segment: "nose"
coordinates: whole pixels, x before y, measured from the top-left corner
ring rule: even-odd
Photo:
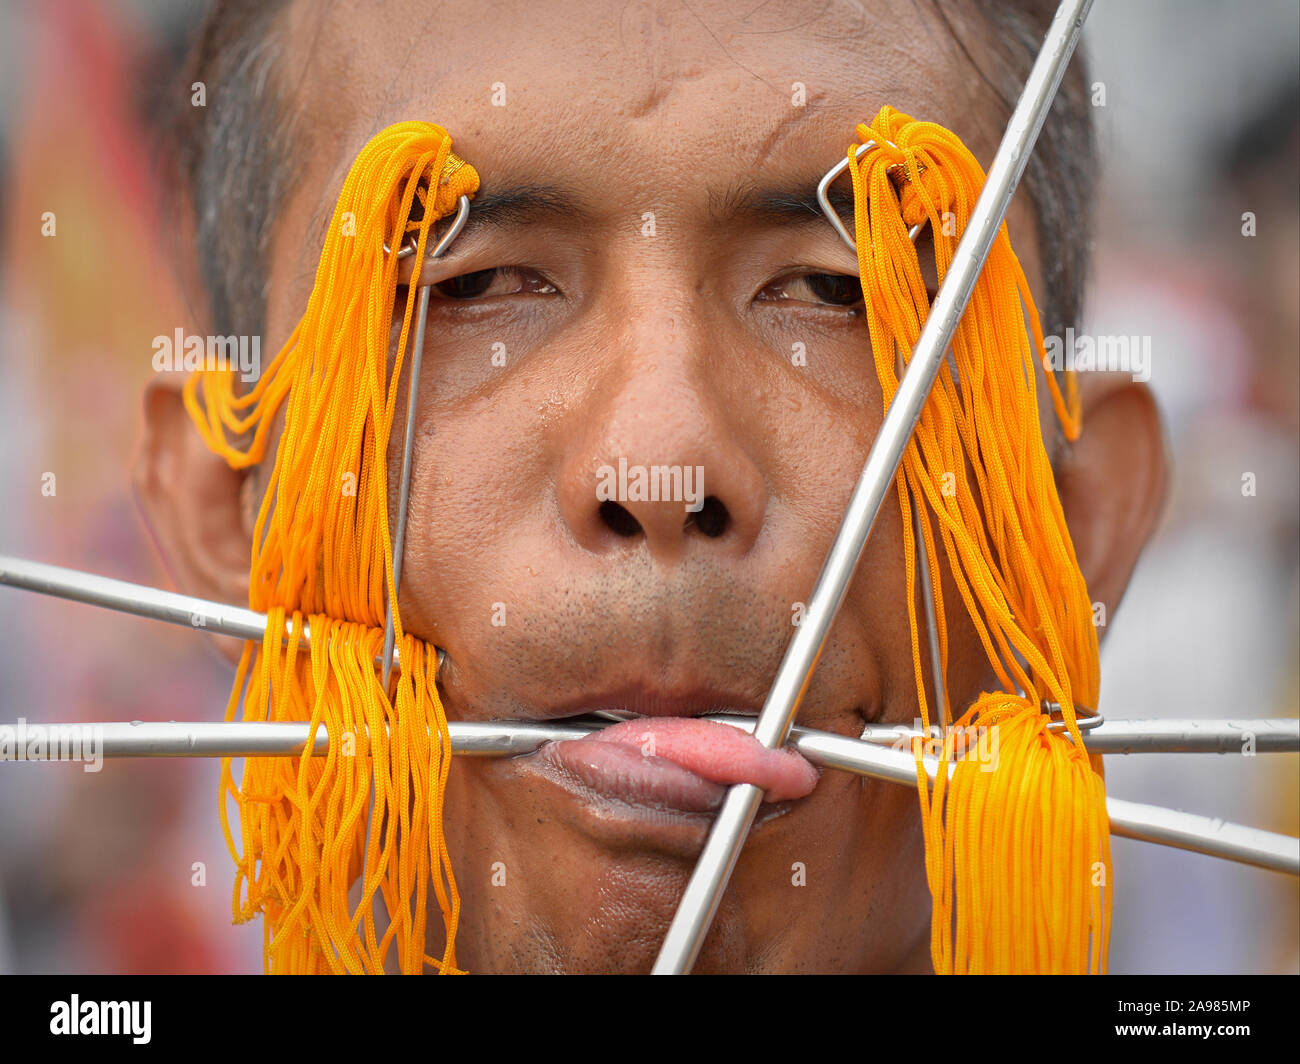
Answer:
[[[682,310],[645,309],[613,331],[607,351],[616,351],[583,403],[582,420],[567,437],[557,485],[561,515],[575,537],[587,551],[612,554],[643,547],[659,562],[670,563],[692,550],[709,550],[739,557],[750,551],[760,535],[768,503],[764,478],[745,443],[739,398],[744,394],[733,365],[717,357],[718,339],[708,337],[705,322]]]

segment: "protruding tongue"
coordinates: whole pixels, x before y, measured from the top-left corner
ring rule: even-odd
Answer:
[[[769,750],[751,735],[732,726],[693,718],[671,717],[654,718],[646,717],[617,724],[588,736],[590,740],[636,745],[645,755],[667,759],[704,778],[720,784],[752,783],[765,789],[765,800],[772,802],[804,797],[814,789],[820,774],[803,756],[791,749]]]

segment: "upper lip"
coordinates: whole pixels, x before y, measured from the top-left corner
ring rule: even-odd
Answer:
[[[542,709],[535,719],[545,721],[574,716],[586,715],[599,711],[623,711],[645,717],[697,717],[717,713],[725,713],[757,716],[760,707],[751,698],[720,690],[700,687],[682,690],[664,690],[633,684],[596,695],[585,693]]]

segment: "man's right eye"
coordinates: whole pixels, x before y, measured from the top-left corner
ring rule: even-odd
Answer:
[[[847,308],[860,304],[863,298],[860,278],[854,275],[820,272],[788,275],[766,286],[759,296],[762,301],[789,301],[809,303],[814,305]]]
[[[554,294],[557,290],[552,284],[535,271],[518,267],[503,267],[486,269],[460,275],[438,283],[433,286],[435,292],[447,300],[469,300],[528,293],[541,294]]]

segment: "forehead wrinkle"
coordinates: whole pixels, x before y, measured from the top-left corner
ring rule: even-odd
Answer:
[[[769,159],[776,148],[793,130],[801,117],[798,109],[791,107],[788,111],[757,147],[753,168],[757,169]]]
[[[783,90],[777,88],[734,56],[722,42],[718,35],[686,1],[682,0],[682,5],[704,30],[723,54],[731,63],[747,73],[777,95],[785,95]]]
[[[624,3],[617,17],[619,50],[636,69],[636,78],[629,78],[626,68],[620,82],[623,88],[633,87],[639,98],[625,109],[626,117],[643,119],[662,107],[680,84],[708,75],[719,52],[728,68],[737,69],[766,88],[776,99],[789,100],[791,79],[812,82],[807,73],[790,67],[780,74],[772,62],[771,38],[796,34],[828,51],[839,52],[842,70],[850,68],[862,58],[848,46],[870,41],[876,24],[886,21],[886,14],[877,14],[873,22],[863,5],[855,0],[842,3],[824,0],[814,4],[747,4],[747,12],[739,16],[728,10],[701,13],[699,4],[681,0],[676,4],[656,4],[647,0]],[[688,51],[680,24],[686,20],[704,32],[709,43]],[[808,84],[808,104],[814,104],[824,94],[812,83]],[[766,26],[750,25],[759,12],[773,15]],[[808,14],[789,17],[792,8],[812,9]]]

